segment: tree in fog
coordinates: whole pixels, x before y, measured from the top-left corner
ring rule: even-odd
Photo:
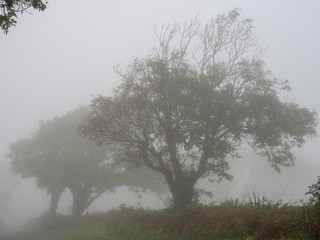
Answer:
[[[235,9],[227,14],[219,15],[204,25],[196,18],[188,22],[164,25],[155,32],[160,45],[154,49],[153,53],[144,58],[134,60],[126,69],[115,68],[122,81],[112,97],[96,97],[92,103],[90,114],[79,130],[88,137],[94,139],[100,143],[111,140],[116,141],[122,145],[122,152],[128,161],[140,161],[146,166],[164,175],[165,179],[172,194],[173,208],[178,209],[192,202],[196,192],[195,185],[199,179],[204,178],[214,181],[224,178],[230,179],[228,158],[239,156],[238,151],[241,145],[248,144],[261,156],[265,156],[275,170],[280,171],[280,166],[290,166],[294,163],[295,157],[291,150],[294,146],[301,147],[307,137],[315,137],[317,124],[316,113],[287,100],[286,95],[290,90],[287,81],[279,80],[271,74],[261,56],[261,51],[257,43],[257,37],[254,33],[252,20],[239,18],[239,10]]]
[[[47,142],[42,140],[44,140],[40,131],[31,138],[23,139],[10,145],[10,152],[7,156],[12,159],[11,164],[12,169],[16,174],[20,174],[22,178],[36,178],[37,187],[41,189],[45,189],[50,196],[50,204],[49,211],[50,217],[55,215],[59,200],[62,193],[66,187],[64,183],[63,173],[56,170],[62,168],[63,164],[59,158],[56,150],[54,146],[48,146]],[[45,152],[42,152],[44,148]]]
[[[11,144],[8,156],[11,160],[11,165],[12,169],[15,173],[20,174],[22,178],[29,178],[31,177],[36,179],[37,185],[40,189],[46,189],[51,198],[49,212],[50,216],[54,216],[57,208],[60,197],[64,190],[68,187],[73,188],[74,184],[70,176],[76,171],[80,171],[82,162],[82,158],[77,162],[77,158],[85,154],[89,155],[93,151],[98,148],[96,146],[87,153],[85,153],[90,146],[85,143],[91,141],[83,141],[80,136],[77,136],[76,127],[81,121],[82,113],[83,115],[85,110],[81,109],[77,111],[69,113],[65,116],[61,117],[57,117],[51,120],[41,123],[38,130],[30,137]],[[94,156],[99,159],[90,160],[95,163],[101,161],[98,156]],[[100,150],[99,156],[101,159],[103,154]],[[87,148],[81,149],[84,144]],[[86,181],[86,179],[81,180]]]
[[[21,14],[29,11],[29,9],[39,10],[40,11],[44,11],[46,8],[47,1],[39,0],[0,0],[0,27],[2,31],[6,34],[10,31],[9,30],[12,26],[16,26],[18,15],[16,14]]]
[[[49,213],[51,217],[55,215],[58,203],[62,192],[68,187],[73,197],[72,215],[75,221],[81,216],[86,208],[97,198],[107,190],[111,190],[117,186],[127,185],[133,187],[140,187],[144,189],[150,188],[159,192],[155,186],[158,178],[153,175],[148,174],[148,171],[140,171],[136,175],[134,170],[130,171],[125,168],[121,165],[108,164],[108,157],[111,157],[111,149],[105,146],[99,146],[91,140],[81,137],[76,128],[82,123],[84,114],[87,112],[87,108],[80,108],[61,117],[57,117],[53,119],[40,124],[40,126],[36,133],[30,138],[24,139],[10,145],[8,157],[12,159],[11,164],[13,170],[24,178],[33,177],[35,178],[40,189],[46,189],[51,196],[51,201]],[[153,180],[145,182],[145,178]]]

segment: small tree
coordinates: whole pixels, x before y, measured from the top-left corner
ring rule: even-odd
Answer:
[[[137,59],[124,70],[115,68],[122,79],[122,83],[115,91],[112,97],[96,97],[92,103],[91,111],[80,131],[88,137],[100,142],[112,140],[122,144],[122,152],[127,160],[134,162],[139,161],[146,166],[163,174],[172,194],[174,208],[178,209],[192,202],[195,192],[195,184],[201,178],[208,178],[213,181],[223,178],[230,179],[228,157],[232,156],[236,157],[240,146],[246,142],[259,154],[268,158],[270,164],[275,170],[280,171],[280,166],[291,166],[295,159],[291,149],[295,146],[301,147],[307,137],[315,137],[317,124],[316,113],[305,108],[300,108],[297,104],[282,99],[283,94],[291,89],[286,81],[282,81],[272,76],[271,72],[265,69],[265,63],[260,57],[261,51],[257,45],[257,38],[254,34],[252,20],[239,18],[239,11],[236,9],[227,14],[220,15],[203,26],[197,18],[183,24],[164,25],[156,33],[159,45],[152,54],[143,59]]]
[[[31,8],[36,9],[34,10],[44,11],[46,8],[47,1],[39,0],[0,0],[0,27],[2,31],[6,34],[10,31],[9,30],[12,26],[16,26],[17,21],[16,20],[18,17],[17,13],[22,13],[27,12]]]

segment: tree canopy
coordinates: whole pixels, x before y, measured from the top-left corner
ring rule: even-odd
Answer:
[[[47,1],[39,0],[0,0],[0,27],[2,31],[6,34],[10,31],[9,30],[12,26],[16,26],[18,15],[19,12],[21,14],[27,12],[31,9],[42,11],[46,10]]]
[[[111,97],[98,96],[93,100],[90,113],[79,130],[85,135],[101,143],[110,140],[118,142],[122,147],[123,158],[130,162],[138,162],[164,175],[172,196],[174,208],[180,208],[192,202],[195,195],[195,184],[201,178],[208,178],[214,181],[223,178],[230,179],[228,158],[237,157],[239,148],[244,144],[248,144],[261,156],[265,156],[275,170],[280,171],[280,166],[291,166],[296,158],[292,152],[292,147],[301,147],[307,137],[316,136],[317,117],[315,112],[299,106],[285,97],[290,90],[288,82],[275,78],[270,71],[266,68],[251,19],[241,19],[239,10],[235,9],[227,14],[220,15],[203,24],[196,18],[184,23],[175,23],[162,26],[155,31],[159,44],[150,55],[141,59],[135,59],[126,69],[116,68],[122,82]]]
[[[51,196],[50,214],[54,216],[60,196],[66,188],[70,189],[73,196],[73,204],[72,213],[75,220],[79,218],[87,207],[104,192],[118,186],[127,185],[133,187],[139,187],[145,189],[151,189],[159,193],[160,189],[155,187],[157,181],[162,181],[153,174],[152,176],[146,171],[138,171],[125,169],[122,165],[117,165],[108,163],[113,151],[110,146],[99,146],[91,140],[81,137],[76,128],[83,122],[83,116],[89,111],[85,108],[80,108],[61,117],[57,117],[51,120],[41,123],[39,128],[33,136],[11,144],[8,156],[11,160],[11,165],[14,172],[19,174],[24,178],[32,177],[36,179],[37,184],[40,189],[46,189]]]

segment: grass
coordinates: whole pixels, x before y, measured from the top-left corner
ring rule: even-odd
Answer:
[[[178,236],[173,234],[165,233],[161,230],[143,231],[145,232],[136,231],[132,230],[124,233],[119,233],[112,231],[107,231],[104,227],[100,226],[83,226],[67,229],[63,229],[52,231],[44,231],[36,232],[36,236],[44,236],[58,238],[64,240],[254,240],[261,239],[253,236],[239,237],[216,238],[214,237],[207,238],[202,236],[189,237],[184,235]],[[308,237],[303,237],[288,237],[274,238],[280,240],[310,240],[314,238]],[[35,235],[35,233],[30,233],[27,235]]]
[[[56,230],[48,230],[28,231],[23,233],[23,235],[38,236],[42,236],[53,237],[58,238],[64,240],[101,240],[110,239],[106,230],[104,227],[96,225],[83,225],[81,226],[66,228],[64,230],[64,228]],[[113,240],[121,240],[121,238],[116,238]]]
[[[213,204],[207,205],[196,205],[188,206],[180,211],[175,211],[167,209],[157,211],[123,206],[105,213],[96,213],[84,216],[80,224],[76,226],[50,231],[37,231],[38,235],[44,235],[59,238],[63,240],[179,240],[313,240],[315,235],[314,229],[319,229],[319,222],[313,220],[313,216],[309,214],[312,206],[307,204],[303,205],[282,204],[281,202],[273,203],[265,198],[258,198],[255,196],[245,202],[240,202],[236,200],[229,200],[217,205]]]

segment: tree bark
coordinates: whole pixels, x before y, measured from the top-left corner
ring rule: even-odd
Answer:
[[[193,177],[188,176],[190,177],[182,177],[179,179],[175,181],[174,185],[171,189],[173,202],[173,209],[178,210],[179,210],[185,207],[185,206],[193,203],[194,193],[195,195],[194,189],[196,181],[197,180]]]

